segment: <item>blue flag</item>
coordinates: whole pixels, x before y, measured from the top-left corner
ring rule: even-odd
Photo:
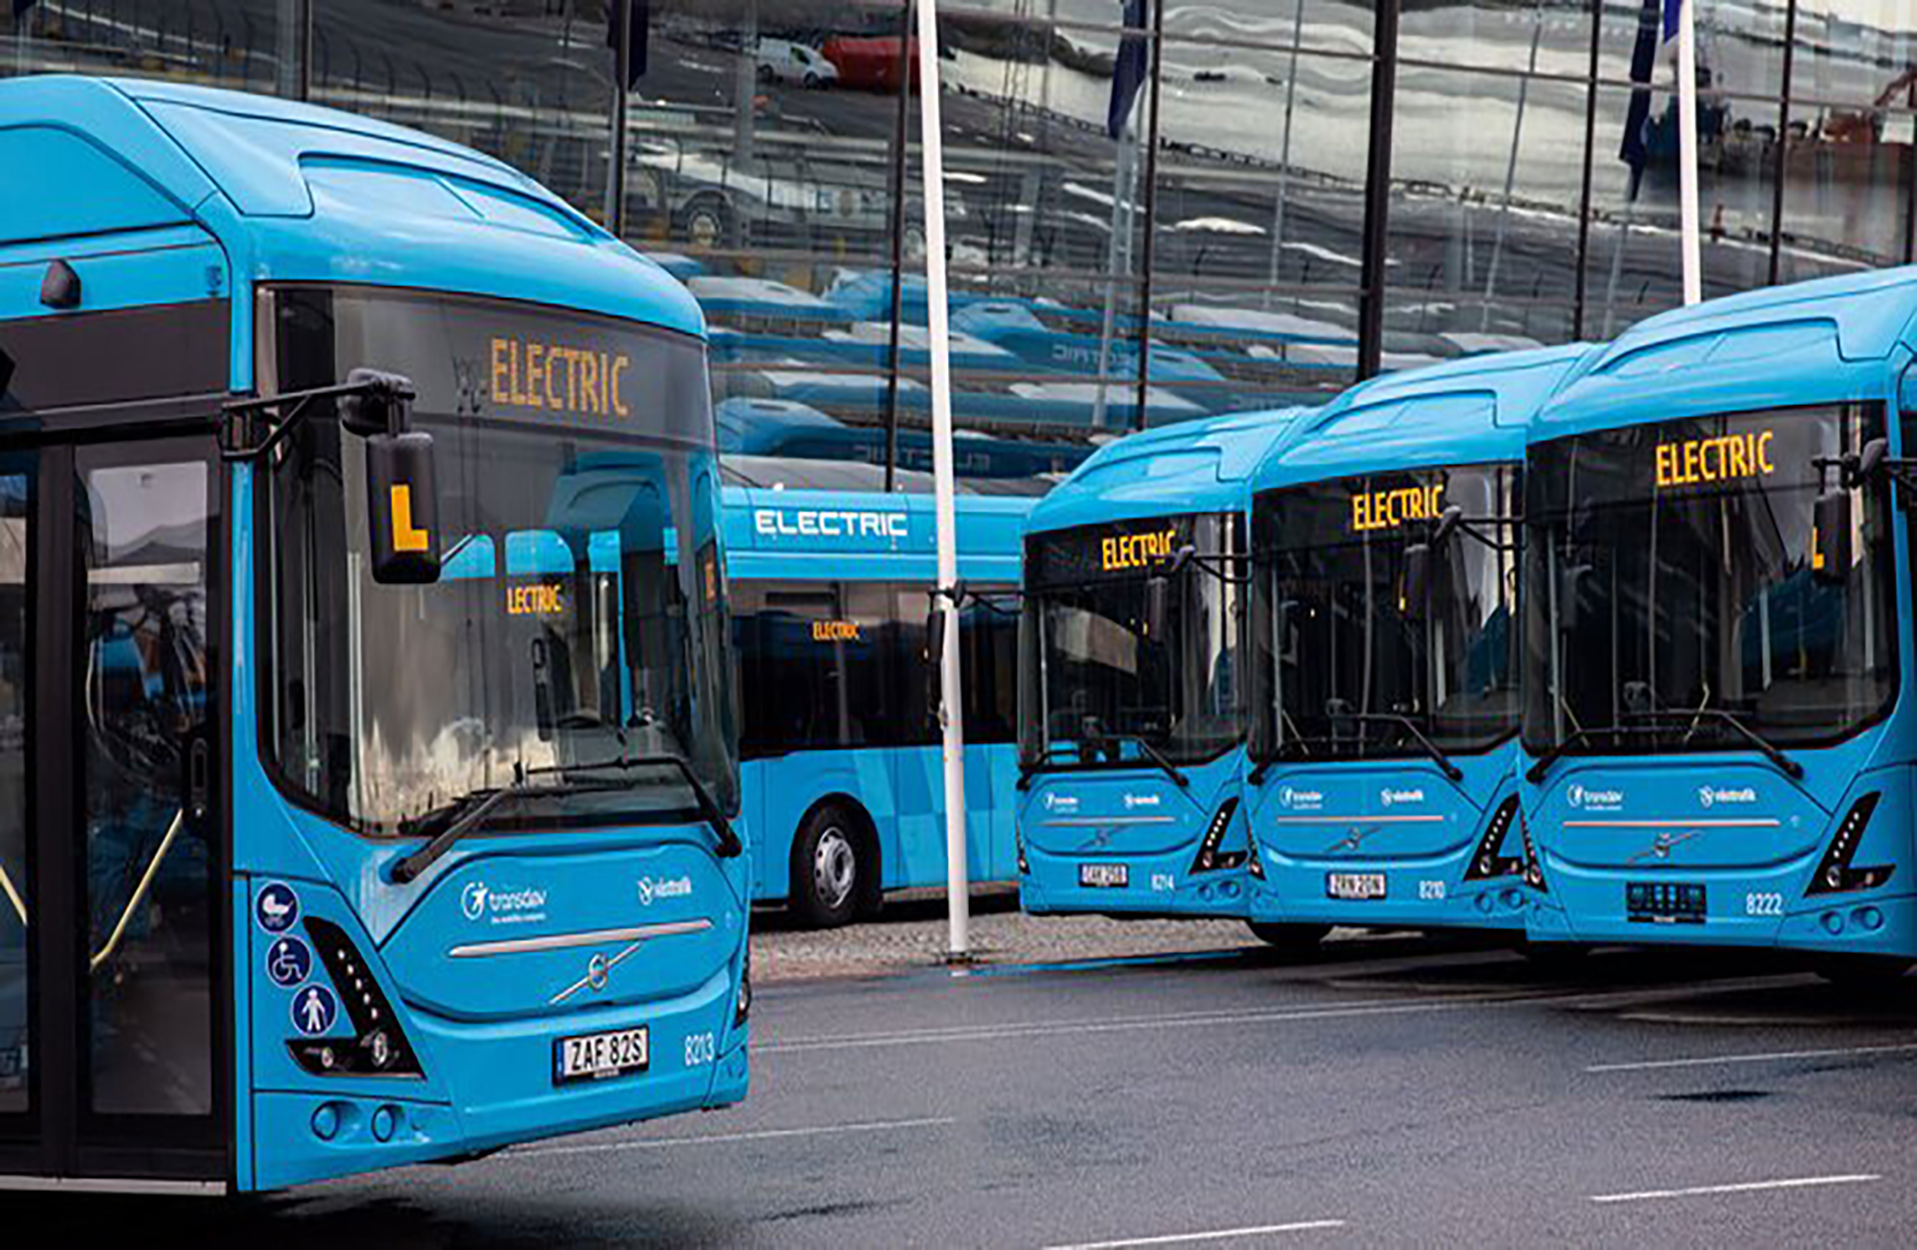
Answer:
[[[1126,0],[1123,23],[1129,32],[1122,37],[1114,64],[1112,91],[1108,108],[1107,134],[1114,140],[1119,138],[1133,109],[1138,94],[1149,72],[1148,37],[1142,33],[1147,23],[1147,0]]]
[[[1652,81],[1659,51],[1676,31],[1681,0],[1643,0],[1630,69],[1631,92],[1619,156],[1632,170],[1629,196],[1635,200],[1648,156],[1646,131],[1650,118]]]

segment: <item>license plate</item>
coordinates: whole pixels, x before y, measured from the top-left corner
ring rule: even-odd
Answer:
[[[649,1066],[649,1032],[646,1025],[634,1028],[561,1038],[554,1043],[554,1084],[611,1078],[637,1071],[643,1071]]]
[[[1628,922],[1662,924],[1704,924],[1707,916],[1707,902],[1706,887],[1700,883],[1670,882],[1631,882],[1626,884],[1626,909]]]
[[[1387,881],[1385,873],[1361,873],[1333,872],[1327,874],[1326,889],[1328,897],[1347,900],[1363,900],[1382,899],[1387,896]]]
[[[1081,887],[1102,888],[1126,888],[1129,883],[1129,866],[1124,864],[1081,864],[1079,874]]]

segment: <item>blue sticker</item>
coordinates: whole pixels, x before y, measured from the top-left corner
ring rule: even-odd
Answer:
[[[294,995],[292,1001],[292,1016],[295,1027],[306,1036],[318,1036],[330,1030],[338,1014],[337,1000],[329,989],[316,984],[308,986]]]
[[[272,882],[263,887],[256,898],[255,919],[262,929],[270,933],[282,933],[291,928],[300,915],[300,904],[298,896],[291,886],[281,882]]]
[[[296,936],[286,935],[275,940],[268,951],[266,969],[271,980],[281,988],[293,988],[306,981],[312,969],[312,953],[307,944]]]

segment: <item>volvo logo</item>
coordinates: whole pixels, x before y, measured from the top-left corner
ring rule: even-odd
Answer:
[[[1660,832],[1651,846],[1630,856],[1628,862],[1635,863],[1651,858],[1662,860],[1668,858],[1673,848],[1700,835],[1698,831],[1693,830],[1678,834],[1667,832]]]
[[[1077,849],[1080,853],[1108,848],[1114,833],[1108,829],[1100,829],[1093,832],[1089,838]]]
[[[595,992],[604,991],[609,978],[609,963],[604,953],[595,953],[589,960],[586,979],[589,987]]]

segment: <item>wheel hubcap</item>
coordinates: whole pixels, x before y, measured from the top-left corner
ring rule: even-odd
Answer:
[[[843,906],[852,893],[856,876],[856,856],[852,844],[842,830],[832,826],[821,835],[815,852],[814,867],[815,891],[821,903],[833,910]]]

